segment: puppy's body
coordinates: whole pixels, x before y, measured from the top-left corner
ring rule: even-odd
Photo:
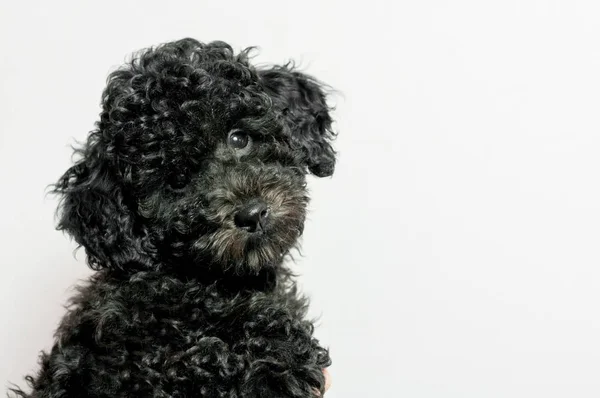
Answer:
[[[324,390],[323,368],[330,365],[329,353],[312,337],[313,325],[305,319],[307,302],[296,293],[293,280],[282,262],[302,234],[307,202],[305,175],[309,171],[318,176],[332,175],[335,159],[331,145],[331,120],[320,85],[313,79],[284,66],[260,70],[249,65],[247,51],[237,55],[223,42],[204,44],[189,38],[141,52],[131,63],[110,75],[104,95],[99,123],[79,152],[81,159],[57,182],[55,191],[62,196],[59,228],[66,231],[85,248],[90,266],[98,271],[76,296],[58,330],[52,352],[43,354],[39,374],[28,378],[33,392],[13,391],[18,395],[36,397],[311,397]]]
[[[249,281],[252,288],[240,287],[241,279],[207,285],[193,278],[183,280],[161,272],[139,272],[125,278],[100,271],[74,301],[74,305],[57,332],[57,343],[50,354],[43,358],[42,370],[34,382],[35,397],[194,397],[315,397],[314,389],[322,386],[322,369],[330,364],[328,356],[312,337],[312,325],[304,320],[304,303],[282,286],[275,287],[267,275],[256,276]]]

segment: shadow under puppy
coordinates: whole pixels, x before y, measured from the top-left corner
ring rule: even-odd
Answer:
[[[59,229],[67,232],[86,250],[89,266],[97,271],[74,298],[56,333],[56,341],[50,353],[42,353],[39,373],[26,378],[33,391],[12,390],[19,397],[315,397],[324,392],[323,369],[331,365],[329,354],[313,336],[313,325],[305,319],[307,302],[297,291],[283,260],[302,234],[308,200],[305,179],[307,172],[323,177],[332,175],[336,156],[330,144],[333,137],[332,122],[321,84],[287,65],[260,69],[249,65],[248,49],[236,55],[226,42],[201,43],[190,38],[138,52],[132,61],[110,75],[102,99],[102,111],[96,128],[77,152],[81,157],[54,186],[61,198]]]

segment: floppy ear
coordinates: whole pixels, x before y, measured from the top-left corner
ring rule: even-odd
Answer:
[[[84,156],[62,176],[54,187],[54,192],[62,196],[59,208],[59,221],[57,229],[65,231],[72,236],[77,243],[86,249],[88,265],[95,270],[106,268],[121,268],[130,263],[143,264],[148,261],[148,248],[143,247],[145,240],[139,239],[135,230],[135,220],[125,202],[121,187],[116,184],[107,160],[102,159],[99,142],[100,132],[92,132],[84,149],[76,151]]]
[[[293,66],[286,65],[258,71],[263,87],[272,99],[274,107],[279,117],[283,119],[284,130],[289,137],[292,145],[298,147],[303,152],[303,159],[310,172],[320,177],[325,177],[333,174],[335,166],[335,152],[330,143],[335,136],[331,128],[332,120],[322,84],[312,77],[294,70]]]

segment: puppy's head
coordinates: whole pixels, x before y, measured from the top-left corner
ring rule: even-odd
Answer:
[[[275,265],[291,249],[302,232],[308,198],[305,189],[305,176],[309,172],[321,177],[332,175],[336,157],[330,143],[332,122],[321,84],[287,65],[259,70],[249,64],[248,50],[236,55],[225,42],[204,44],[191,39],[185,39],[140,52],[133,61],[110,75],[102,99],[103,109],[97,126],[79,152],[80,160],[63,175],[56,186],[56,192],[62,195],[59,228],[68,232],[85,248],[91,268],[155,267],[159,264],[175,266],[179,264],[257,271],[262,267]]]

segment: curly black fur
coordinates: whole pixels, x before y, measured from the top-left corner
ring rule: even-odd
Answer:
[[[328,352],[313,338],[313,326],[306,318],[306,299],[297,294],[293,279],[282,262],[302,233],[307,201],[305,178],[308,171],[320,177],[332,175],[336,157],[331,145],[331,119],[321,83],[287,65],[258,70],[249,63],[249,49],[237,54],[224,42],[201,43],[190,38],[138,52],[131,62],[110,75],[102,99],[102,111],[96,128],[77,152],[81,158],[59,179],[54,191],[62,196],[58,228],[70,234],[86,250],[89,266],[97,271],[86,286],[80,288],[56,333],[56,341],[50,353],[42,353],[39,374],[26,377],[33,391],[11,390],[15,395],[26,397],[312,397],[324,391],[323,369],[331,364]],[[258,198],[268,205],[269,219],[261,233],[251,233],[235,226],[234,215],[247,203]],[[231,145],[231,132],[249,141],[243,149]]]

